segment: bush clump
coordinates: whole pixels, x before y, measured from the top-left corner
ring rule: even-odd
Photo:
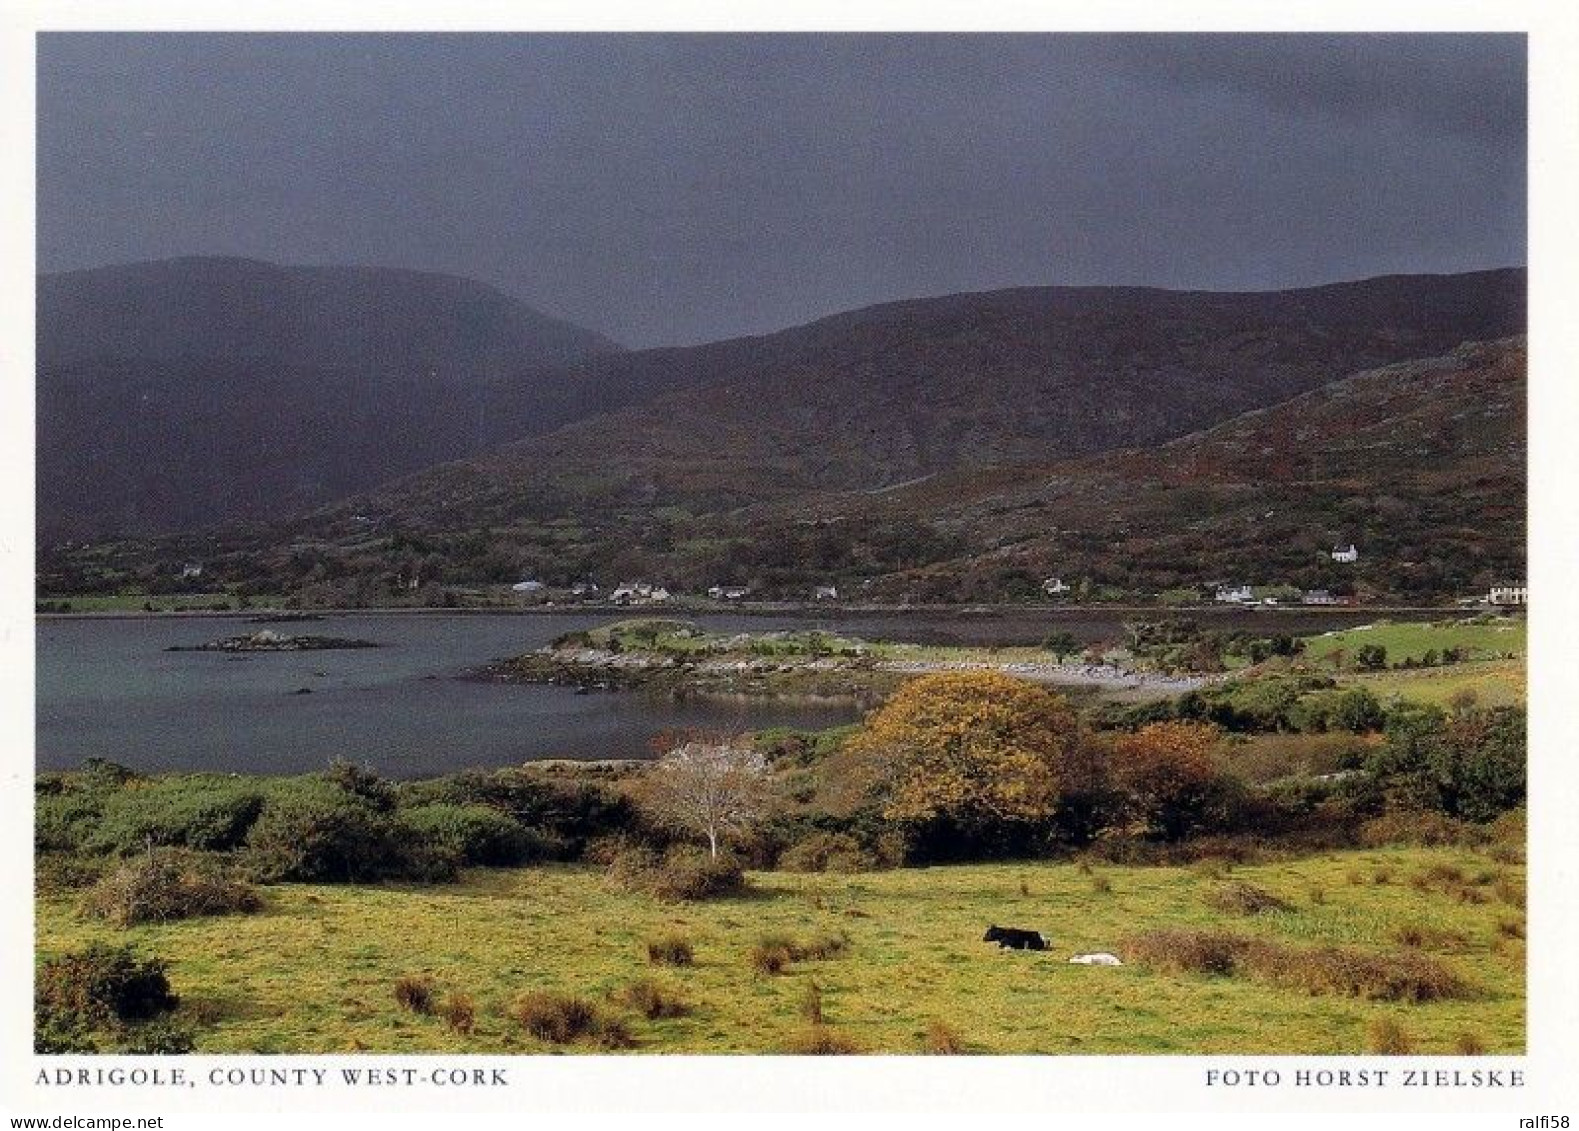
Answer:
[[[690,1013],[690,1006],[678,992],[652,978],[641,978],[622,987],[614,996],[615,1002],[650,1020],[681,1017]]]
[[[129,946],[111,947],[96,942],[87,948],[43,961],[38,967],[35,983],[35,1050],[41,1053],[97,1051],[102,1036],[124,1045],[135,1036],[134,1024],[149,1021],[176,1009],[180,1001],[170,988],[164,960],[139,958]]]
[[[1394,929],[1392,933],[1393,940],[1401,945],[1415,949],[1458,951],[1464,949],[1468,941],[1463,933],[1412,922],[1403,924]]]
[[[676,847],[662,857],[644,848],[627,848],[616,853],[607,874],[614,885],[625,890],[640,891],[666,902],[691,902],[738,896],[747,890],[744,866],[732,856],[713,857],[701,850],[688,847]]]
[[[1417,1003],[1474,996],[1469,984],[1437,960],[1418,954],[1383,955],[1341,947],[1297,948],[1229,932],[1183,929],[1159,929],[1126,939],[1125,949],[1132,960],[1172,973],[1201,973],[1226,976],[1243,975],[1284,987],[1316,994],[1331,994],[1368,999]]]
[[[694,950],[688,939],[678,935],[668,935],[646,941],[646,951],[649,964],[676,967],[686,967],[694,964]]]
[[[1247,882],[1235,880],[1220,886],[1205,897],[1209,906],[1221,912],[1242,915],[1256,915],[1290,910],[1290,904],[1275,895]]]
[[[431,975],[404,975],[397,979],[394,988],[394,996],[397,1003],[402,1009],[421,1015],[431,1015],[435,1010],[436,984]]]
[[[855,837],[842,833],[815,833],[792,844],[779,855],[778,866],[783,871],[802,873],[853,873],[878,869],[880,863],[874,854],[866,850]]]
[[[265,882],[369,882],[385,879],[406,879],[421,882],[441,882],[452,879],[466,860],[462,850],[442,840],[419,837],[393,810],[393,790],[364,771],[342,771],[336,774],[302,779],[287,779],[270,793],[246,840],[247,857],[256,877]]]
[[[175,850],[148,854],[120,864],[95,883],[83,901],[83,911],[122,927],[203,916],[257,912],[262,906],[262,897],[253,885],[233,875],[223,861],[203,854]]]
[[[1370,1053],[1381,1055],[1410,1055],[1414,1050],[1414,1042],[1399,1023],[1389,1018],[1379,1018],[1371,1022],[1367,1028],[1367,1046]]]
[[[514,1002],[510,1011],[511,1016],[529,1035],[548,1043],[565,1045],[579,1042],[590,1043],[606,1048],[627,1048],[635,1044],[624,1021],[600,1008],[596,1003],[571,995],[535,989],[522,994]]]
[[[923,1039],[922,1048],[923,1052],[930,1055],[961,1055],[964,1051],[963,1040],[957,1031],[941,1020],[932,1020],[928,1025]]]
[[[143,851],[149,846],[179,846],[202,851],[227,851],[241,845],[265,804],[262,789],[257,783],[222,775],[181,775],[136,782],[135,787],[123,787],[105,796],[101,817],[83,845],[86,851],[124,855]]]
[[[863,1051],[853,1039],[824,1024],[814,1024],[808,1026],[789,1039],[783,1050],[787,1055],[858,1055]]]
[[[757,943],[748,953],[748,962],[752,969],[759,974],[771,976],[779,974],[787,970],[793,959],[787,947],[771,943]]]
[[[556,846],[535,830],[529,830],[496,809],[481,805],[460,805],[439,803],[402,810],[399,815],[400,822],[416,839],[454,855],[467,865],[496,867],[520,865],[551,858]]]
[[[452,1031],[463,1036],[468,1036],[474,1031],[476,1015],[475,1002],[469,994],[454,992],[446,996],[437,1013]]]
[[[1486,1055],[1488,1047],[1485,1041],[1480,1035],[1467,1031],[1456,1035],[1453,1044],[1453,1055],[1470,1056],[1479,1056]]]
[[[83,857],[61,852],[48,852],[35,856],[35,891],[40,894],[52,894],[79,890],[90,887],[104,875],[107,863],[103,858]]]
[[[777,932],[762,935],[748,955],[749,964],[759,973],[772,975],[784,972],[792,962],[823,960],[838,957],[847,952],[850,944],[848,936],[840,934],[819,934],[806,940]]]

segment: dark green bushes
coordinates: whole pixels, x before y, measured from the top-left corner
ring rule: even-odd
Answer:
[[[458,805],[439,803],[402,810],[399,815],[400,822],[416,839],[453,854],[466,864],[482,866],[511,866],[554,858],[564,848],[535,829],[528,829],[498,810],[484,805]]]
[[[250,862],[259,878],[266,881],[363,882],[410,874],[412,847],[398,836],[398,826],[389,812],[373,801],[320,779],[287,779],[271,796],[249,833],[247,845]]]
[[[1460,820],[1485,823],[1524,804],[1526,789],[1526,738],[1525,713],[1522,709],[1502,707],[1489,709],[1468,709],[1449,715],[1436,708],[1413,708],[1395,711],[1389,720],[1385,743],[1374,755],[1367,768],[1383,783],[1392,800],[1403,808],[1434,810]]]
[[[143,850],[149,845],[179,846],[202,851],[224,851],[241,846],[264,805],[264,793],[257,783],[215,775],[188,775],[152,779],[135,787],[118,789],[106,796],[97,825],[82,846],[89,851],[126,855]]]

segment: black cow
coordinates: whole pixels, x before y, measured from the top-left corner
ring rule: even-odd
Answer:
[[[1012,949],[1041,951],[1047,949],[1047,944],[1037,931],[999,927],[993,924],[987,930],[983,938],[984,942],[996,942],[1001,949]]]

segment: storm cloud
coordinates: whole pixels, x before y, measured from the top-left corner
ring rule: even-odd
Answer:
[[[45,271],[186,254],[237,254],[293,263],[361,263],[417,267],[473,276],[630,345],[685,343],[774,329],[843,309],[896,298],[1025,284],[1134,283],[1209,289],[1263,289],[1398,272],[1446,272],[1525,262],[1525,41],[1520,35],[266,35],[48,34],[39,38],[39,261]]]

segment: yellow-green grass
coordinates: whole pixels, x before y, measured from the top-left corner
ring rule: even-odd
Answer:
[[[263,913],[118,930],[80,918],[70,895],[40,899],[37,947],[46,956],[99,940],[128,940],[142,952],[167,958],[172,985],[203,1024],[198,1049],[207,1052],[471,1051],[536,1053],[556,1050],[525,1035],[505,1011],[522,991],[546,988],[602,1001],[634,978],[656,977],[691,1003],[689,1015],[651,1021],[627,1014],[641,1053],[779,1052],[804,1026],[800,1009],[810,980],[820,986],[826,1023],[868,1052],[919,1053],[929,1026],[940,1021],[959,1033],[968,1052],[1080,1054],[1347,1054],[1365,1052],[1367,1027],[1380,1018],[1398,1021],[1423,1053],[1446,1053],[1467,1033],[1493,1053],[1517,1053],[1524,1045],[1523,943],[1499,934],[1499,921],[1522,921],[1522,912],[1491,895],[1480,904],[1407,882],[1433,864],[1455,865],[1486,882],[1493,872],[1522,884],[1522,870],[1465,849],[1379,849],[1234,868],[1233,877],[1261,886],[1294,906],[1289,911],[1247,918],[1212,910],[1203,898],[1222,881],[1204,868],[1106,867],[1087,875],[1071,863],[973,865],[851,875],[753,874],[754,897],[699,905],[667,905],[611,889],[595,870],[566,867],[471,872],[462,884],[432,888],[289,886],[272,888]],[[1068,965],[1068,956],[1087,951],[1122,951],[1125,936],[1157,927],[1198,927],[1242,931],[1296,946],[1343,945],[1396,954],[1395,930],[1413,923],[1462,937],[1441,960],[1484,992],[1474,999],[1413,1005],[1307,994],[1239,977],[1164,974],[1136,964],[1113,968]],[[478,1004],[474,1033],[456,1035],[438,1018],[401,1011],[393,995],[398,977],[426,973],[439,991],[469,993]],[[851,943],[843,956],[794,963],[777,977],[753,973],[747,955],[769,931],[799,936],[844,932]],[[993,923],[1040,930],[1052,943],[1047,953],[1001,951],[979,940]],[[691,940],[696,965],[672,969],[648,965],[645,940],[672,933]]]
[[[1395,696],[1399,699],[1441,706],[1449,705],[1455,696],[1465,691],[1473,691],[1478,706],[1485,707],[1524,705],[1527,697],[1527,672],[1523,660],[1463,663],[1439,668],[1392,671],[1354,676],[1352,682],[1370,689],[1384,703]]]
[[[1432,650],[1439,655],[1447,648],[1465,649],[1470,658],[1501,658],[1507,655],[1522,657],[1526,650],[1526,625],[1523,619],[1507,618],[1487,622],[1389,623],[1308,637],[1305,641],[1305,656],[1310,659],[1323,659],[1341,650],[1351,658],[1358,648],[1368,645],[1380,645],[1386,649],[1388,663],[1395,663],[1407,659],[1419,660]]]

